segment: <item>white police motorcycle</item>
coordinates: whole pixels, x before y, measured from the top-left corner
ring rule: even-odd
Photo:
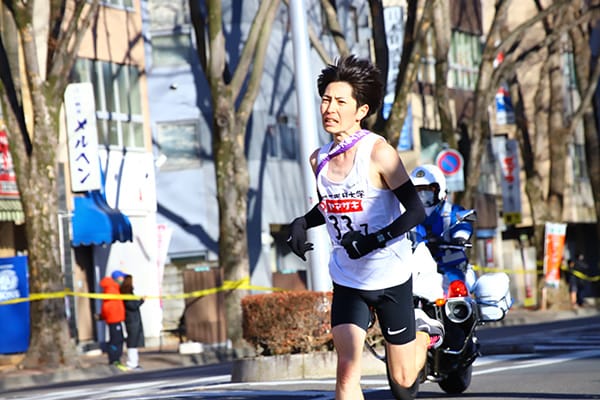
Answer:
[[[468,260],[466,249],[471,247],[470,243],[458,244],[441,241],[437,238],[424,238],[414,244],[413,298],[416,308],[420,308],[429,316],[442,322],[445,329],[444,339],[439,347],[428,350],[426,365],[420,376],[411,388],[406,389],[398,385],[387,375],[391,390],[397,400],[414,399],[418,392],[419,384],[425,381],[436,382],[447,394],[459,394],[465,391],[470,385],[472,373],[472,364],[480,354],[476,331],[477,326],[489,322],[502,320],[505,316],[512,304],[509,288],[509,277],[504,273],[486,273],[477,278]],[[471,209],[457,212],[457,223],[447,228],[447,231],[460,222],[476,220],[476,211]],[[385,362],[385,354],[381,355],[372,344],[367,343],[367,348],[378,358]]]

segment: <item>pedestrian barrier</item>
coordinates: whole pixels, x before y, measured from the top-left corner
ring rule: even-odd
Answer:
[[[183,299],[201,297],[223,291],[240,290],[269,291],[279,291],[284,290],[279,288],[251,285],[249,277],[235,281],[224,281],[223,286],[185,293],[154,295],[146,295],[146,296],[127,294],[114,294],[75,292],[68,289],[59,292],[43,293],[32,293],[27,297],[20,297],[4,301],[0,301],[0,306],[40,300],[65,298],[66,296],[79,297],[98,299],[111,299],[134,300],[143,298],[148,299],[159,299],[166,300]],[[509,274],[539,274],[540,270],[512,269],[508,269],[488,267],[484,267],[477,265],[473,265],[473,269],[482,273],[493,272],[503,272]],[[580,279],[592,282],[596,282],[600,281],[600,275],[594,276],[589,276],[578,271],[571,271],[571,273]],[[562,271],[567,271],[567,267],[561,267]]]

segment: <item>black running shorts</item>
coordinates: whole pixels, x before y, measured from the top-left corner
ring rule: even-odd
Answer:
[[[400,285],[380,290],[366,290],[354,289],[333,283],[333,297],[331,315],[331,327],[348,323],[354,324],[366,330],[370,320],[370,306],[375,310],[384,338],[388,343],[399,345],[407,343],[415,339],[416,334],[414,310],[412,296],[412,278],[409,278],[406,282]]]

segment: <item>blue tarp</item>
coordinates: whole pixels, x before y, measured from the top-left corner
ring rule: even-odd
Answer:
[[[110,244],[117,241],[121,242],[132,241],[132,228],[128,217],[117,210],[110,207],[107,203],[103,195],[99,190],[86,192],[84,196],[75,197],[75,205],[72,223],[73,233],[72,246],[78,246]]]

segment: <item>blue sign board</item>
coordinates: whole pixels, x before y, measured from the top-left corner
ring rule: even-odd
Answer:
[[[10,354],[26,352],[29,347],[30,335],[30,304],[28,301],[11,304],[1,304],[3,302],[15,299],[29,297],[27,262],[27,256],[19,256],[8,258],[0,258],[0,322],[2,326],[2,333],[0,343],[0,354]]]

